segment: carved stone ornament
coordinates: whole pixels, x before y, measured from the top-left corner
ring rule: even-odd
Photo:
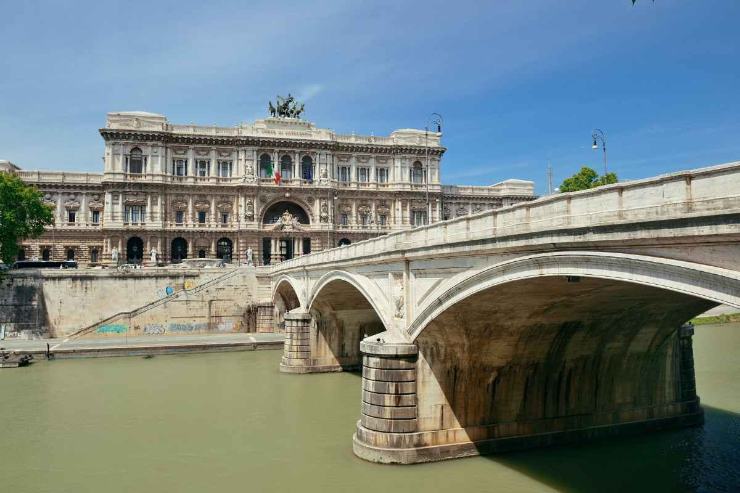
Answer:
[[[250,198],[246,203],[245,212],[245,219],[249,221],[253,221],[254,219],[254,206],[253,202]]]
[[[208,149],[196,148],[195,151],[198,156],[203,156],[201,157],[208,156],[210,153],[210,149]]]
[[[456,210],[456,214],[458,217],[461,216],[467,215],[468,211],[466,207],[464,206],[458,206]]]
[[[320,218],[321,222],[327,222],[328,220],[329,214],[327,201],[323,200],[321,204],[320,211]]]
[[[44,204],[54,205],[57,203],[53,194],[48,193],[44,195],[43,200]]]
[[[221,212],[230,212],[232,209],[232,204],[228,202],[221,202],[217,204],[217,209]]]
[[[398,319],[403,319],[405,317],[404,304],[405,306],[404,297],[404,289],[402,276],[395,276],[391,273],[389,273],[389,284],[393,300],[394,317]]]
[[[210,203],[206,200],[202,199],[198,199],[194,204],[195,209],[198,211],[208,211],[210,208]]]
[[[371,210],[370,206],[366,204],[361,204],[357,209],[358,213],[362,215],[363,214],[368,214],[372,211]]]
[[[299,219],[291,214],[287,209],[283,213],[275,224],[272,230],[279,231],[303,231],[304,229],[301,225]]]
[[[94,211],[100,211],[104,209],[104,203],[94,198],[89,202],[88,203],[88,209]]]
[[[188,205],[186,204],[188,203],[183,200],[179,199],[175,199],[172,203],[172,209],[176,211],[183,211],[187,210]]]
[[[65,201],[64,205],[65,209],[70,210],[76,210],[80,208],[80,202],[74,199],[70,199],[66,201]]]
[[[137,193],[127,194],[124,198],[124,203],[127,205],[146,205],[146,198],[143,194]]]
[[[340,204],[339,208],[340,212],[348,214],[349,213],[351,213],[352,209],[351,205],[349,204]]]

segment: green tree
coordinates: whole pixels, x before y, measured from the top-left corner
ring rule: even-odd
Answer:
[[[42,194],[35,188],[25,184],[21,179],[14,175],[8,173],[0,172],[0,260],[6,264],[12,263],[16,257],[19,249],[18,242],[26,238],[32,238],[40,236],[44,231],[44,226],[52,224],[53,220],[52,208],[42,202]]]
[[[617,182],[618,180],[616,174],[611,172],[599,177],[596,171],[589,167],[582,167],[579,172],[568,178],[563,181],[559,188],[560,192],[570,192],[588,189]]]

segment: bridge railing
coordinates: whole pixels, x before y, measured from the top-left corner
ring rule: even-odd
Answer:
[[[668,174],[651,178],[619,183],[584,191],[558,194],[500,209],[486,211],[363,241],[350,245],[323,251],[285,261],[272,267],[272,272],[315,264],[334,263],[367,256],[386,254],[395,251],[549,231],[662,220],[700,215],[740,212],[740,161],[722,165]]]

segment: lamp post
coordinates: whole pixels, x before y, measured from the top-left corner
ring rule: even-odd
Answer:
[[[593,141],[592,145],[592,149],[598,149],[599,147],[598,143],[600,142],[603,151],[604,169],[604,177],[608,173],[607,160],[607,156],[606,137],[603,131],[599,129],[594,129],[592,136]]]
[[[425,182],[427,214],[427,224],[431,224],[432,220],[432,216],[431,205],[429,197],[429,180],[430,176],[428,136],[430,123],[433,127],[436,126],[436,133],[441,133],[442,130],[443,118],[440,114],[435,112],[431,114],[428,124],[425,128],[425,174],[424,178]]]

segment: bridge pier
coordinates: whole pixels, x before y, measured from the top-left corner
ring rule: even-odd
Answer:
[[[311,372],[310,344],[310,332],[311,316],[309,312],[298,310],[293,310],[284,314],[285,330],[284,352],[280,365],[280,371],[287,373],[307,373]]]
[[[417,430],[417,392],[416,371],[418,347],[414,344],[372,342],[367,339],[361,342],[360,346],[363,356],[361,417],[357,424],[356,432],[353,437],[353,450],[357,456],[370,461],[384,463],[410,463],[417,462],[413,439],[414,434]]]
[[[703,413],[696,395],[692,343],[693,326],[686,324],[672,332],[659,354],[635,359],[633,363],[644,368],[639,376],[656,385],[647,384],[645,391],[654,395],[650,404],[634,401],[625,393],[617,403],[598,403],[588,410],[582,408],[575,414],[563,408],[540,414],[544,402],[535,396],[537,380],[550,379],[544,394],[566,392],[573,396],[611,385],[628,375],[609,372],[602,373],[590,362],[585,362],[586,372],[572,381],[573,388],[565,391],[560,377],[549,373],[539,376],[518,365],[493,370],[486,365],[446,362],[439,364],[440,352],[427,344],[370,342],[370,337],[362,342],[363,362],[361,414],[353,438],[353,450],[357,456],[373,462],[411,464],[501,452],[696,425],[703,423]],[[523,384],[501,381],[495,401],[470,391],[487,380],[487,391],[497,393],[495,380],[506,374],[518,374],[515,378]],[[591,379],[580,387],[577,379]],[[603,354],[592,360],[598,366]],[[469,340],[461,346],[469,349]]]

